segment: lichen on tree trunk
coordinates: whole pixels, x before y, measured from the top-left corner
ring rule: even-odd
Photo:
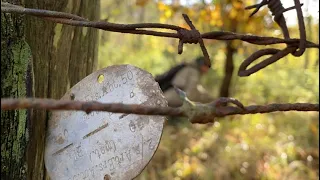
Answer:
[[[22,16],[1,13],[1,98],[8,97],[16,98],[30,96],[32,95],[32,77],[29,70],[31,69],[31,52],[29,47],[24,38],[24,28]],[[26,152],[28,140],[28,131],[27,122],[29,119],[30,112],[26,110],[16,110],[12,111],[1,111],[1,177],[5,179],[26,179],[27,169],[26,156]]]
[[[1,97],[23,97],[34,96],[44,98],[53,98],[57,99],[61,98],[68,89],[96,69],[97,61],[98,30],[94,29],[82,28],[56,24],[42,19],[26,16],[26,22],[22,15],[15,15],[7,13],[2,13],[1,18]],[[47,111],[33,111],[31,116],[31,112],[26,110],[20,110],[18,111],[1,111],[1,176],[5,179],[27,179],[38,180],[47,179],[44,162],[44,155],[46,128],[46,123],[48,116]],[[100,0],[85,1],[69,0],[70,1],[60,0],[55,1],[49,0],[40,1],[34,0],[25,0],[26,7],[54,10],[74,13],[92,20],[99,20],[100,12]],[[19,4],[19,0],[11,0],[10,3]],[[31,50],[33,55],[31,62]],[[26,35],[26,42],[23,36]],[[34,70],[34,79],[33,74],[32,70]],[[30,129],[30,136],[28,133]]]

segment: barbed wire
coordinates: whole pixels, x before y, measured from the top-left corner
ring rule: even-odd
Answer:
[[[183,43],[199,43],[204,56],[206,60],[206,65],[211,66],[210,58],[202,39],[227,40],[239,40],[258,45],[268,45],[284,43],[288,46],[282,50],[270,48],[260,50],[254,53],[245,60],[244,60],[239,69],[238,74],[240,76],[248,76],[264,68],[291,53],[296,56],[301,56],[306,48],[319,48],[319,45],[306,40],[305,35],[305,30],[301,8],[300,0],[294,0],[296,6],[284,9],[280,1],[276,0],[263,0],[260,4],[247,7],[247,9],[256,8],[252,15],[256,13],[261,6],[268,4],[269,8],[275,16],[275,20],[279,25],[284,33],[285,39],[252,35],[242,34],[224,31],[214,31],[201,34],[194,26],[189,18],[186,14],[183,14],[183,18],[189,26],[191,30],[181,27],[169,24],[153,23],[121,24],[113,23],[102,21],[90,21],[82,17],[68,13],[38,9],[25,8],[21,6],[13,5],[6,2],[1,2],[1,11],[5,13],[17,13],[31,15],[58,23],[75,26],[96,28],[107,31],[132,34],[148,35],[173,38],[179,39],[178,52],[180,55],[183,51]],[[298,18],[301,39],[290,39],[285,20],[282,13],[292,9],[296,9]],[[246,69],[252,62],[265,55],[273,55],[247,70]],[[176,33],[155,31],[146,29],[164,29],[177,31]]]
[[[281,50],[272,48],[263,49],[257,51],[250,56],[240,65],[238,73],[239,76],[248,76],[260,70],[286,56],[290,54],[297,57],[301,56],[304,52],[306,48],[306,34],[303,16],[301,6],[304,4],[300,4],[299,0],[294,0],[295,6],[285,9],[282,5],[280,0],[263,0],[261,3],[254,5],[246,7],[248,9],[256,8],[250,16],[252,16],[259,11],[262,6],[267,5],[271,12],[274,17],[274,21],[278,24],[281,29],[285,39],[290,39],[289,31],[287,27],[286,21],[283,15],[283,13],[289,10],[296,9],[297,13],[299,29],[299,34],[301,39],[299,39],[299,47],[294,47],[287,43],[287,47]],[[273,55],[268,58],[248,69],[246,69],[251,63],[264,55]]]
[[[191,108],[186,108],[181,107],[175,108],[171,107],[151,106],[135,104],[109,103],[102,103],[95,101],[60,100],[36,98],[17,99],[9,98],[1,98],[1,110],[28,109],[36,109],[72,111],[82,111],[89,113],[92,111],[104,111],[116,113],[148,115],[172,116],[189,117],[192,123],[204,123],[213,122],[215,117],[222,117],[230,115],[239,115],[263,113],[267,113],[281,111],[319,111],[319,104],[303,103],[299,103],[289,104],[291,103],[281,104],[255,105],[239,107],[231,106],[226,106],[226,103],[236,101],[231,98],[221,98],[209,104],[196,104]]]
[[[253,44],[260,45],[287,44],[287,47],[282,50],[271,48],[261,49],[254,53],[241,63],[238,73],[239,76],[248,76],[266,67],[291,53],[293,56],[301,56],[304,52],[306,48],[319,48],[319,45],[306,40],[305,31],[301,7],[299,0],[294,0],[296,6],[284,9],[280,1],[276,0],[263,0],[261,3],[245,8],[248,9],[256,8],[251,16],[258,12],[262,6],[267,5],[274,16],[274,20],[280,27],[284,35],[284,39],[279,38],[242,34],[224,31],[214,31],[205,33],[201,33],[197,30],[188,16],[183,13],[183,18],[189,26],[191,30],[174,25],[157,23],[120,24],[101,21],[90,21],[85,18],[72,14],[68,13],[38,9],[25,8],[21,6],[15,5],[5,2],[1,2],[1,13],[14,13],[25,14],[42,18],[57,23],[75,26],[96,28],[107,31],[114,32],[133,34],[147,35],[163,37],[175,38],[179,39],[178,52],[180,55],[183,51],[183,43],[190,43],[199,44],[206,60],[206,65],[211,66],[210,58],[202,39],[227,40],[239,40]],[[140,105],[136,104],[123,104],[113,103],[109,104],[92,101],[88,102],[72,100],[68,101],[49,99],[13,99],[1,98],[1,110],[26,109],[67,110],[73,110],[84,111],[88,113],[92,111],[105,111],[117,113],[122,113],[146,115],[179,116],[189,117],[192,123],[204,123],[213,122],[215,117],[223,117],[228,115],[266,113],[281,111],[315,111],[319,112],[319,104],[303,103],[294,103],[259,105],[253,105],[244,107],[240,102],[231,98],[220,98],[212,103],[206,104],[190,103],[188,109],[184,109],[184,106],[178,108]],[[290,39],[289,32],[285,20],[282,14],[290,9],[296,9],[299,23],[300,39]],[[246,69],[252,62],[265,55],[273,55],[248,69]],[[176,31],[176,33],[168,32],[162,32],[148,29],[164,29]],[[231,106],[227,106],[227,103],[235,103],[237,107]]]

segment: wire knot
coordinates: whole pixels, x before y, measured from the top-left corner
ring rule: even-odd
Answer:
[[[198,43],[200,38],[201,38],[201,35],[199,31],[195,29],[188,30],[186,29],[181,29],[177,31],[180,36],[180,42],[183,43],[196,44]]]
[[[184,18],[184,19],[189,26],[191,30],[186,29],[182,28],[176,31],[179,35],[179,37],[178,54],[182,54],[183,50],[183,45],[184,43],[195,44],[199,43],[205,59],[205,64],[209,67],[211,67],[210,57],[209,56],[203,41],[202,37],[200,33],[195,27],[192,23],[192,22],[186,14],[182,14]]]

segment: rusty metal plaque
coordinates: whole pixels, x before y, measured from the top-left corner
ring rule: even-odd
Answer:
[[[155,152],[159,144],[163,128],[165,117],[103,112],[92,112],[88,114],[78,111],[54,111],[49,119],[45,153],[45,165],[51,179],[56,180],[72,180],[87,179],[102,180],[107,179],[111,180],[132,179],[141,173],[141,172],[151,159]],[[63,100],[70,99],[85,101],[97,101],[105,103],[113,103],[140,104],[158,106],[167,106],[167,103],[158,84],[154,80],[151,74],[139,68],[129,65],[118,65],[105,68],[95,72],[85,78],[69,90],[62,98]]]

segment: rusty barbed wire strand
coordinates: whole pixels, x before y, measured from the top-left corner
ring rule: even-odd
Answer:
[[[319,48],[319,45],[309,41],[306,41],[305,36],[305,31],[301,7],[304,4],[299,4],[299,0],[295,0],[295,6],[284,9],[280,1],[276,0],[263,0],[261,3],[247,7],[246,9],[256,8],[251,16],[255,14],[262,6],[267,5],[272,13],[275,17],[274,19],[281,28],[284,34],[285,39],[242,34],[238,34],[224,31],[214,31],[200,34],[195,28],[187,15],[183,14],[183,16],[186,22],[191,28],[191,30],[173,25],[157,23],[120,24],[101,21],[90,21],[78,16],[72,14],[53,11],[26,8],[8,3],[1,2],[1,11],[8,13],[18,13],[31,15],[58,23],[83,27],[90,27],[100,29],[107,31],[123,33],[146,35],[165,37],[175,38],[179,39],[178,51],[179,55],[183,50],[183,43],[199,43],[207,64],[209,66],[211,66],[210,58],[202,39],[229,40],[239,40],[258,45],[267,45],[285,43],[288,47],[275,53],[274,50],[263,49],[254,53],[245,60],[243,62],[238,72],[238,76],[248,76],[256,72],[277,61],[283,57],[291,53],[295,56],[301,56],[306,48]],[[285,20],[282,13],[296,8],[298,18],[300,34],[301,39],[290,39]],[[269,55],[273,53],[273,56],[259,63],[249,70],[245,70],[252,62],[256,60],[254,57],[261,57],[265,55]],[[145,29],[164,29],[177,31],[176,33],[155,31]]]
[[[43,99],[34,98],[26,99],[19,99],[1,98],[1,110],[24,109],[36,109],[59,110],[74,110],[83,111],[89,113],[92,111],[106,111],[116,113],[127,113],[145,115],[164,115],[179,116],[183,116],[182,111],[176,108],[166,107],[160,107],[156,106],[152,107],[151,106],[131,104],[113,103],[107,104],[109,103],[102,103],[95,101],[87,101],[65,100]]]
[[[305,52],[306,46],[306,33],[304,21],[302,10],[300,5],[298,4],[300,3],[299,0],[294,0],[297,14],[298,19],[299,31],[300,38],[299,49],[292,53],[291,54],[297,57],[299,57]]]
[[[289,54],[295,51],[296,48],[294,47],[286,47],[285,49],[281,50],[272,48],[259,50],[250,56],[240,65],[238,73],[239,76],[248,76],[260,70],[277,61]],[[259,58],[266,55],[272,55],[272,56],[255,65],[248,69],[246,69],[250,64]]]
[[[218,110],[216,116],[218,117],[222,117],[228,115],[237,115],[235,114],[243,115],[248,114],[267,113],[281,111],[315,111],[319,112],[319,104],[305,103],[287,103],[283,104],[277,103],[272,103],[274,104],[262,105],[256,105],[246,106],[244,111],[239,108],[233,107],[222,107],[221,110]]]
[[[182,54],[183,50],[183,45],[184,43],[188,43],[192,44],[192,43],[196,44],[199,43],[202,51],[205,58],[205,64],[209,66],[210,67],[211,65],[210,58],[205,46],[202,38],[200,33],[195,27],[192,22],[186,14],[182,14],[184,19],[191,29],[192,30],[188,30],[182,29],[178,30],[178,35],[179,33],[182,38],[180,38],[178,48],[178,54]]]
[[[299,46],[294,47],[287,43],[287,47],[281,50],[272,48],[259,50],[251,55],[246,59],[242,63],[239,68],[238,75],[241,76],[248,76],[264,68],[273,63],[290,54],[294,56],[299,57],[305,52],[307,42],[306,39],[306,33],[303,16],[301,6],[304,4],[300,4],[299,0],[294,0],[295,6],[285,9],[282,4],[280,0],[263,0],[261,3],[254,5],[246,7],[245,9],[250,9],[255,8],[255,9],[250,16],[252,16],[259,11],[262,6],[267,5],[271,12],[274,17],[274,21],[278,24],[282,31],[285,39],[290,39],[289,31],[283,13],[289,10],[296,9],[298,19],[299,31],[300,38],[299,41]],[[268,58],[248,69],[247,68],[250,64],[259,58],[265,55],[272,55],[272,56]]]
[[[211,32],[204,33],[200,36],[205,39],[224,40],[239,40],[258,45],[266,45],[281,44],[283,43],[291,45],[296,48],[299,44],[299,39],[294,38],[290,39],[284,39],[272,37],[267,37],[252,35],[236,33],[225,31],[215,31]],[[307,48],[319,48],[319,45],[309,41],[307,41]]]
[[[177,34],[179,33],[160,32],[148,30],[142,30],[138,28],[159,28],[173,30],[182,30],[180,29],[189,30],[184,28],[177,26],[167,24],[155,23],[149,23],[127,24],[119,24],[102,21],[90,21],[84,22],[66,18],[61,17],[60,18],[53,18],[49,19],[58,23],[63,23],[69,25],[84,27],[91,27],[109,31],[136,34],[152,35],[157,36],[173,38],[180,38],[181,35]],[[225,31],[214,31],[205,33],[201,34],[202,39],[227,40],[241,40],[252,44],[261,45],[268,45],[285,43],[294,46],[298,46],[299,42],[299,39],[284,39],[271,37],[267,37],[252,35],[241,34]],[[3,2],[1,2],[1,12],[16,13],[34,15],[30,12],[36,11],[43,12],[42,17],[47,17],[46,14],[49,10],[44,10],[24,8],[20,6],[20,8],[26,9],[29,11],[24,11],[6,8],[6,6],[3,6]],[[307,48],[319,48],[319,45],[309,41],[307,41]],[[55,11],[50,11],[53,17],[54,17],[53,12],[60,13]],[[40,13],[37,17],[41,18]],[[127,31],[132,30],[134,31]]]
[[[26,8],[16,5],[11,4],[6,2],[1,2],[1,7],[6,7],[6,11],[9,12],[15,12],[19,13],[32,15],[37,16],[42,16],[60,18],[68,18],[76,20],[84,21],[88,21],[88,20],[82,17],[75,15],[67,13],[61,12],[52,11],[48,10],[44,11],[43,10],[31,9]]]
[[[45,99],[37,98],[14,99],[12,98],[1,98],[1,110],[28,109],[35,109],[58,110],[68,110],[83,111],[87,113],[94,111],[104,111],[116,113],[147,115],[177,116],[188,117],[189,112],[185,112],[183,108],[164,107],[158,106],[150,106],[135,104],[107,103],[102,103],[95,101],[86,101],[64,100]],[[292,104],[288,103],[284,104],[253,105],[241,108],[232,106],[213,106],[214,102],[209,104],[198,104],[201,109],[207,108],[211,109],[210,113],[212,113],[208,115],[212,116],[212,122],[215,117],[222,117],[230,115],[237,115],[235,114],[243,115],[248,114],[267,113],[281,111],[315,111],[319,112],[319,104],[303,103],[296,103]],[[191,123],[207,123],[208,121],[204,122],[200,119],[195,118],[196,120]],[[204,114],[199,113],[199,117]],[[216,102],[220,101],[218,99]]]
[[[274,21],[279,25],[284,35],[285,40],[290,38],[288,29],[283,14],[286,10],[282,5],[281,1],[279,0],[263,0],[262,2],[256,5],[246,7],[245,9],[249,9],[256,8],[251,14],[250,17],[257,13],[262,6],[267,5],[271,12],[274,17]]]
[[[200,44],[201,49],[206,59],[206,65],[211,66],[209,56],[202,39],[227,40],[239,40],[253,44],[260,45],[268,45],[285,43],[288,46],[282,50],[270,48],[259,50],[243,61],[238,71],[239,76],[247,76],[256,72],[286,56],[291,53],[295,56],[301,56],[306,48],[319,48],[319,45],[306,40],[305,35],[305,30],[301,7],[304,4],[299,4],[299,0],[294,0],[296,6],[285,9],[282,6],[281,2],[276,0],[264,0],[259,4],[247,7],[246,9],[256,8],[250,16],[254,15],[262,6],[267,5],[272,13],[275,17],[274,19],[282,29],[285,39],[244,34],[222,31],[214,31],[201,34],[194,26],[188,16],[183,13],[183,17],[191,30],[173,25],[157,23],[119,24],[102,21],[91,21],[79,16],[67,13],[46,10],[26,8],[1,1],[1,11],[5,13],[18,13],[31,15],[58,23],[75,26],[95,28],[113,32],[147,35],[175,38],[179,39],[178,53],[181,54],[183,50],[183,43],[189,43]],[[88,113],[92,111],[105,111],[117,113],[121,113],[147,115],[180,116],[190,117],[190,113],[182,107],[177,108],[167,107],[156,107],[133,104],[124,104],[114,103],[106,104],[93,101],[89,102],[79,101],[69,101],[49,99],[11,99],[1,98],[1,110],[20,109],[36,109],[59,110],[71,110],[84,111]],[[315,104],[307,103],[255,105],[245,107],[238,101],[231,98],[226,100],[221,98],[209,104],[197,104],[192,108],[197,110],[194,117],[191,117],[193,123],[205,123],[212,122],[215,117],[220,117],[239,114],[242,115],[246,114],[267,113],[279,111],[315,111],[319,112],[319,104]],[[290,39],[289,33],[283,15],[284,11],[296,9],[299,23],[300,39]],[[261,62],[246,70],[246,69],[252,62],[265,55],[273,55]],[[145,29],[164,29],[177,31],[176,33],[155,31]],[[227,101],[233,103],[237,102],[238,107],[230,106],[225,106]],[[219,100],[225,105],[219,105]]]

